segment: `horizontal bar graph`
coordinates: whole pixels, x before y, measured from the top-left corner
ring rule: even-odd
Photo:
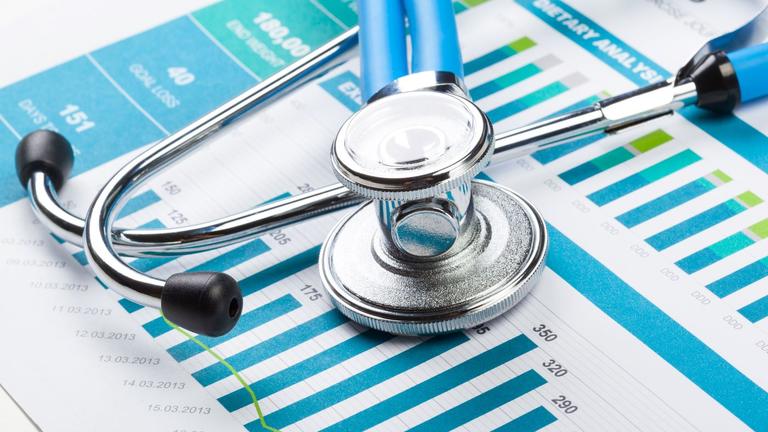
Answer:
[[[604,134],[594,134],[564,144],[560,144],[537,151],[531,155],[534,159],[543,164],[547,164],[561,158],[590,144],[604,137]],[[591,96],[567,107],[549,116],[550,118],[565,114],[570,112],[590,106],[607,96],[607,93]]]
[[[561,63],[560,59],[553,55],[546,55],[546,56],[504,74],[492,80],[479,85],[469,90],[471,97],[476,100],[489,96],[503,90],[534,76],[543,71]]]
[[[752,263],[730,274],[707,285],[708,289],[718,296],[722,298],[734,293],[739,290],[768,276],[768,258],[763,258]]]
[[[487,114],[490,120],[495,123],[506,119],[525,110],[547,101],[569,90],[587,82],[587,78],[582,74],[577,72],[569,75],[559,80],[546,85],[530,93],[488,111]]]
[[[555,422],[557,418],[547,410],[540,406],[501,426],[492,432],[532,432],[537,431]]]
[[[663,130],[657,130],[638,138],[623,146],[616,148],[566,171],[558,175],[562,180],[571,185],[579,183],[605,171],[672,140],[672,137]]]
[[[466,76],[477,72],[509,58],[526,50],[535,46],[537,44],[528,37],[522,37],[477,58],[467,62],[464,65],[464,72]]]
[[[541,386],[546,383],[545,379],[533,370],[530,370],[503,383],[480,395],[470,399],[444,412],[409,430],[411,432],[427,432],[440,430],[445,431],[451,430],[487,413]]]
[[[347,322],[345,318],[336,310],[330,310],[306,322],[284,331],[277,335],[258,344],[252,346],[226,359],[235,369],[242,370],[279,354]],[[194,378],[204,386],[212,384],[230,375],[230,371],[221,363],[215,363],[192,374]]]
[[[462,333],[434,337],[418,344],[340,382],[328,387],[294,403],[281,408],[265,417],[267,424],[279,429],[308,417],[324,409],[349,398],[363,391],[430,360],[456,347],[469,340],[467,336]],[[249,431],[255,431],[262,426],[256,421],[245,425]]]
[[[670,210],[694,199],[718,187],[731,181],[731,177],[719,170],[717,170],[707,175],[692,181],[648,202],[617,216],[617,220],[625,226],[629,228],[636,226]]]
[[[150,189],[128,200],[119,213],[119,218],[128,216],[154,204],[160,201],[162,199],[152,190]]]
[[[453,367],[351,416],[340,422],[325,429],[324,432],[358,430],[366,430],[394,416],[402,413],[424,402],[450,390],[534,349],[536,345],[524,335],[519,335],[493,348],[483,352]],[[503,392],[511,400],[541,385],[545,382],[536,372],[530,371],[529,375],[524,374],[509,381]],[[438,416],[440,418],[433,418],[434,423],[423,425],[414,430],[451,430],[471,419],[467,419],[450,427],[445,427],[451,419]],[[475,418],[483,413],[470,413],[466,411],[484,409],[474,405],[457,411],[449,410],[445,412],[454,421],[461,419],[468,414]],[[492,399],[499,403],[499,396],[491,389]],[[493,403],[484,397],[480,399],[487,404]],[[459,411],[464,411],[462,415],[457,415]],[[491,405],[490,409],[497,407]],[[498,406],[506,402],[501,402]]]
[[[352,337],[336,345],[278,372],[254,382],[253,387],[258,389],[259,396],[263,398],[278,392],[352,358],[394,338],[392,334],[385,333],[373,330],[368,330]],[[231,412],[249,405],[253,402],[245,387],[219,398],[220,403]]]
[[[675,264],[689,274],[696,272],[759,241],[768,237],[768,218],[767,218],[727,237],[685,257]]]
[[[768,317],[768,296],[765,296],[754,302],[740,309],[739,308],[739,313],[753,323],[756,323]]]
[[[592,193],[587,196],[591,201],[597,205],[602,206],[621,198],[658,180],[674,173],[701,160],[701,157],[690,149],[686,149],[655,164],[636,173]]]
[[[755,194],[748,191],[708,209],[696,215],[658,233],[646,239],[646,242],[659,251],[663,250],[707,229],[716,225],[744,211],[761,203],[763,200]]]
[[[198,335],[197,339],[208,347],[212,348],[242,334],[263,324],[298,309],[302,305],[292,296],[288,294],[255,309],[243,314],[238,321],[235,327],[226,334],[218,337],[211,337]],[[182,361],[191,357],[204,351],[200,345],[191,340],[187,340],[168,349],[169,354],[178,361]]]

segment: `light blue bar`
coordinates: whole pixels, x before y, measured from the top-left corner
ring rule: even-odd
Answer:
[[[216,346],[268,322],[298,309],[301,305],[292,295],[287,294],[277,299],[250,311],[242,315],[238,321],[235,327],[226,334],[218,337],[212,337],[201,335],[196,336],[198,340],[211,348]],[[169,354],[178,361],[183,361],[191,357],[204,351],[198,344],[191,340],[187,340],[168,349]]]
[[[325,429],[324,432],[358,430],[364,430],[372,427],[477,377],[536,348],[535,343],[525,336],[521,334],[489,350],[484,351],[468,360],[401,392]],[[437,427],[430,430],[448,430],[454,428]]]
[[[411,432],[450,431],[473,420],[545,384],[546,380],[533,370],[528,371],[497,386],[446,411],[409,430]]]
[[[219,271],[230,269],[266,252],[270,250],[269,246],[261,239],[257,238],[222,254],[214,258],[189,269],[188,272]]]
[[[137,311],[143,308],[144,306],[135,303],[127,299],[123,298],[118,301],[118,302],[128,313],[132,313]]]
[[[297,273],[318,263],[320,244],[274,265],[248,277],[239,282],[242,294],[244,297],[269,286],[287,277]]]
[[[656,234],[647,239],[645,241],[659,251],[663,250],[713,226],[728,219],[733,216],[745,210],[745,208],[735,200],[731,199],[679,223]]]
[[[392,339],[394,335],[373,330],[368,330],[289,367],[252,383],[251,387],[257,389],[259,398],[267,397],[339,364]],[[219,398],[220,403],[231,412],[252,404],[252,398],[245,388],[241,388],[233,392]]]
[[[489,119],[494,123],[498,122],[548,100],[570,89],[560,81],[556,81],[519,98],[491,110],[487,112]]]
[[[707,288],[719,297],[722,298],[734,293],[739,290],[768,276],[768,265],[762,260],[758,260],[708,285]]]
[[[469,340],[462,332],[444,336],[432,338],[371,367],[349,378],[324,389],[266,416],[266,423],[273,427],[282,428],[312,415],[324,409],[349,398],[365,390],[400,374],[444,353]],[[250,431],[257,431],[261,424],[257,421],[246,424],[246,428]]]
[[[161,199],[154,191],[150,189],[128,200],[124,206],[120,211],[118,218],[122,218],[128,216],[156,203],[161,201]]]
[[[700,178],[678,188],[648,202],[624,213],[618,216],[617,220],[625,226],[629,228],[633,227],[694,199],[713,189],[714,185],[706,179]]]
[[[82,250],[79,251],[73,254],[73,258],[80,264],[83,266],[87,266],[88,264],[87,258],[85,252]]]
[[[320,335],[343,324],[348,321],[338,312],[334,309],[304,323],[298,325],[232,356],[226,359],[229,364],[237,370],[243,370],[257,363],[275,356],[302,343]],[[192,374],[194,378],[204,386],[212,384],[232,374],[222,363],[215,363]]]
[[[540,406],[494,430],[493,432],[535,432],[555,422],[558,419],[546,409]]]
[[[753,429],[765,430],[768,423],[768,410],[762,408],[768,406],[768,393],[696,337],[573,242],[552,225],[548,224],[551,245],[548,266],[581,294],[721,405]]]
[[[768,317],[768,295],[758,300],[740,309],[739,308],[739,313],[749,320],[753,323],[755,323]]]

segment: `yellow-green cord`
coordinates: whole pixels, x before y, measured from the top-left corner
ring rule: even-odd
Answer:
[[[194,343],[210,354],[219,361],[222,365],[228,369],[231,373],[239,382],[249,394],[252,399],[253,403],[258,415],[261,427],[271,432],[280,432],[279,429],[272,427],[267,424],[259,404],[258,398],[245,380],[234,367],[225,360],[222,356],[215,352],[209,347],[200,341],[191,334],[168,320],[163,316],[164,321],[170,326],[182,334]]]

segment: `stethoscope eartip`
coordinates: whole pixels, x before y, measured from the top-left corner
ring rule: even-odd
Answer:
[[[68,177],[74,164],[74,154],[71,146],[65,137],[58,133],[53,131],[41,129],[30,133],[21,139],[16,149],[15,162],[17,176],[22,186],[26,188],[30,178],[35,172],[42,171],[51,179],[57,191],[61,188]]]
[[[177,273],[168,278],[162,290],[161,303],[161,309],[165,318],[178,325],[196,333],[208,336],[220,336],[225,334],[233,328],[241,315],[243,302],[241,291],[237,281],[227,274],[214,272],[192,272],[190,273]]]

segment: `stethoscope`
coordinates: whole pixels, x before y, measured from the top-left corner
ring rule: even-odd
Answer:
[[[120,169],[101,189],[83,220],[65,210],[56,198],[73,165],[73,151],[64,137],[52,131],[35,131],[22,139],[15,154],[18,177],[27,190],[36,216],[56,237],[84,248],[89,264],[100,281],[133,302],[160,309],[166,318],[194,332],[214,336],[228,332],[238,322],[243,302],[237,281],[222,272],[178,273],[164,281],[132,269],[120,256],[155,257],[196,253],[237,243],[283,226],[354,205],[359,206],[335,225],[322,246],[319,262],[321,280],[336,307],[347,317],[365,326],[398,334],[435,334],[467,328],[488,321],[513,307],[533,288],[543,270],[548,247],[546,224],[537,210],[520,195],[501,185],[473,179],[486,166],[589,135],[612,133],[669,114],[689,104],[719,112],[731,112],[738,104],[768,95],[768,44],[750,46],[766,37],[765,8],[747,24],[707,43],[673,78],[597,103],[592,106],[495,135],[486,114],[469,100],[463,81],[461,57],[451,1],[397,1],[359,0],[359,28],[349,30],[205,116],[154,145]],[[365,106],[345,121],[331,146],[331,164],[339,183],[202,224],[160,230],[115,228],[112,223],[130,191],[201,144],[205,138],[276,95],[322,73],[346,58],[359,36]],[[407,70],[405,16],[412,43],[412,71]]]

